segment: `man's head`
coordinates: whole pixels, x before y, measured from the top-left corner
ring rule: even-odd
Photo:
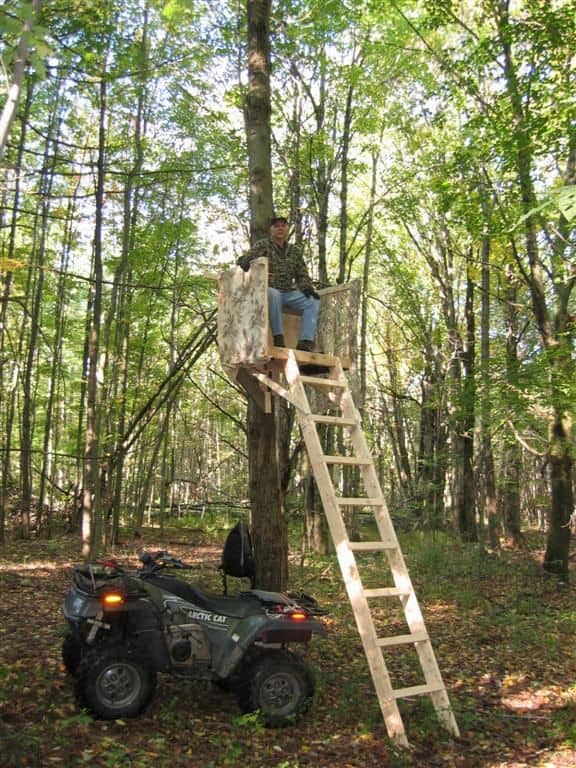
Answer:
[[[270,233],[274,242],[282,244],[287,240],[289,227],[287,218],[280,216],[276,216],[271,219]]]

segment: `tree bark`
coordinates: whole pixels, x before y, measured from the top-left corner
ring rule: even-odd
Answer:
[[[484,185],[481,180],[480,185],[481,203],[484,221],[484,230],[482,238],[481,255],[482,284],[481,301],[480,356],[480,439],[481,445],[478,474],[482,491],[480,511],[483,524],[487,525],[489,545],[494,549],[498,549],[500,545],[499,535],[501,524],[498,515],[495,470],[491,433],[490,337],[491,307],[490,288],[491,284],[490,265],[491,248],[490,229],[490,210]]]
[[[474,295],[473,282],[468,268],[465,309],[466,321],[466,342],[462,357],[464,375],[460,406],[461,416],[459,420],[461,433],[462,461],[462,492],[459,498],[459,506],[457,510],[457,516],[461,538],[465,541],[477,541],[478,533],[476,520],[474,470],[475,389],[475,336]]]
[[[512,546],[518,548],[522,545],[521,522],[521,509],[520,486],[522,473],[521,460],[521,449],[516,437],[508,432],[504,437],[504,449],[502,475],[502,505],[504,529],[507,542]],[[506,358],[505,376],[508,390],[513,393],[518,391],[519,379],[518,340],[519,339],[517,299],[518,281],[510,264],[505,270],[505,306],[504,310],[506,327]]]
[[[249,487],[256,566],[256,582],[261,587],[273,590],[284,590],[288,582],[288,556],[287,527],[283,512],[275,415],[264,413],[250,397],[248,401],[247,424],[249,467]],[[267,233],[273,211],[271,155],[271,139],[270,48],[269,29],[271,0],[248,0],[248,71],[249,81],[245,107],[245,119],[250,187],[251,239],[252,243]]]
[[[17,388],[16,384],[8,384],[9,379],[16,380],[13,374],[21,364],[22,342],[20,342],[17,356],[9,355],[7,351],[5,332],[8,320],[8,303],[11,297],[12,281],[12,271],[7,271],[0,309],[0,392],[4,401],[7,405],[4,423],[0,425],[3,438],[0,453],[1,466],[0,481],[0,544],[5,538],[5,526],[7,505],[12,478],[11,456],[13,427],[16,408]],[[17,229],[20,212],[20,201],[23,158],[26,141],[26,133],[32,100],[32,88],[28,88],[25,105],[23,125],[19,140],[17,157],[12,216],[10,222],[8,244],[8,257],[14,259],[17,239]],[[10,359],[11,365],[8,376],[5,376],[5,367]]]
[[[85,558],[93,558],[97,552],[100,545],[100,461],[100,406],[98,374],[102,304],[103,272],[102,233],[104,201],[105,156],[107,105],[107,83],[104,71],[100,84],[99,129],[96,194],[95,192],[95,222],[93,248],[93,289],[88,329],[87,350],[86,412],[85,461],[83,485],[82,542],[82,553]]]

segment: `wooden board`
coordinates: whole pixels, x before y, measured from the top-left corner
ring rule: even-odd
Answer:
[[[266,259],[259,259],[251,264],[251,268],[247,273],[238,266],[220,274],[218,297],[218,345],[222,363],[226,365],[253,364],[265,359],[268,355],[268,305],[267,298],[268,264]]]

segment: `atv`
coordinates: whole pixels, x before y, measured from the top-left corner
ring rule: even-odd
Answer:
[[[99,719],[133,718],[143,712],[154,696],[158,672],[185,679],[207,680],[233,691],[243,712],[259,711],[266,726],[281,727],[298,720],[309,708],[314,692],[313,674],[301,655],[289,650],[293,643],[305,648],[314,634],[325,634],[324,626],[315,616],[322,612],[309,597],[302,605],[287,595],[253,588],[233,596],[212,595],[176,576],[173,570],[189,567],[165,551],[141,554],[141,567],[128,571],[114,560],[77,566],[62,607],[68,628],[61,648],[64,665],[74,678],[77,704]]]

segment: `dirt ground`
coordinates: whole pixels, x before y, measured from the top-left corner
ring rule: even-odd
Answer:
[[[553,583],[525,584],[543,608],[540,634],[537,621],[528,646],[518,647],[507,625],[482,620],[476,610],[430,602],[423,607],[462,734],[456,740],[440,729],[433,710],[417,701],[404,701],[402,709],[411,750],[396,749],[388,739],[359,640],[337,578],[322,587],[330,614],[326,619],[327,637],[313,641],[309,658],[317,673],[317,692],[313,707],[300,724],[279,730],[265,729],[255,716],[241,716],[233,696],[204,683],[186,683],[161,675],[153,704],[137,719],[109,722],[95,721],[76,707],[71,680],[61,662],[61,644],[64,625],[60,607],[77,557],[78,544],[67,537],[52,541],[8,542],[0,551],[0,751],[2,768],[47,768],[51,766],[190,768],[232,766],[247,768],[369,768],[373,766],[487,768],[576,768],[576,651],[574,647],[575,591],[567,586],[562,593]],[[218,548],[171,543],[169,550],[197,566],[196,576],[206,585],[218,589]],[[492,611],[518,597],[518,581],[513,596],[505,594],[506,582],[480,585]],[[128,548],[117,554],[132,558],[136,551]]]

